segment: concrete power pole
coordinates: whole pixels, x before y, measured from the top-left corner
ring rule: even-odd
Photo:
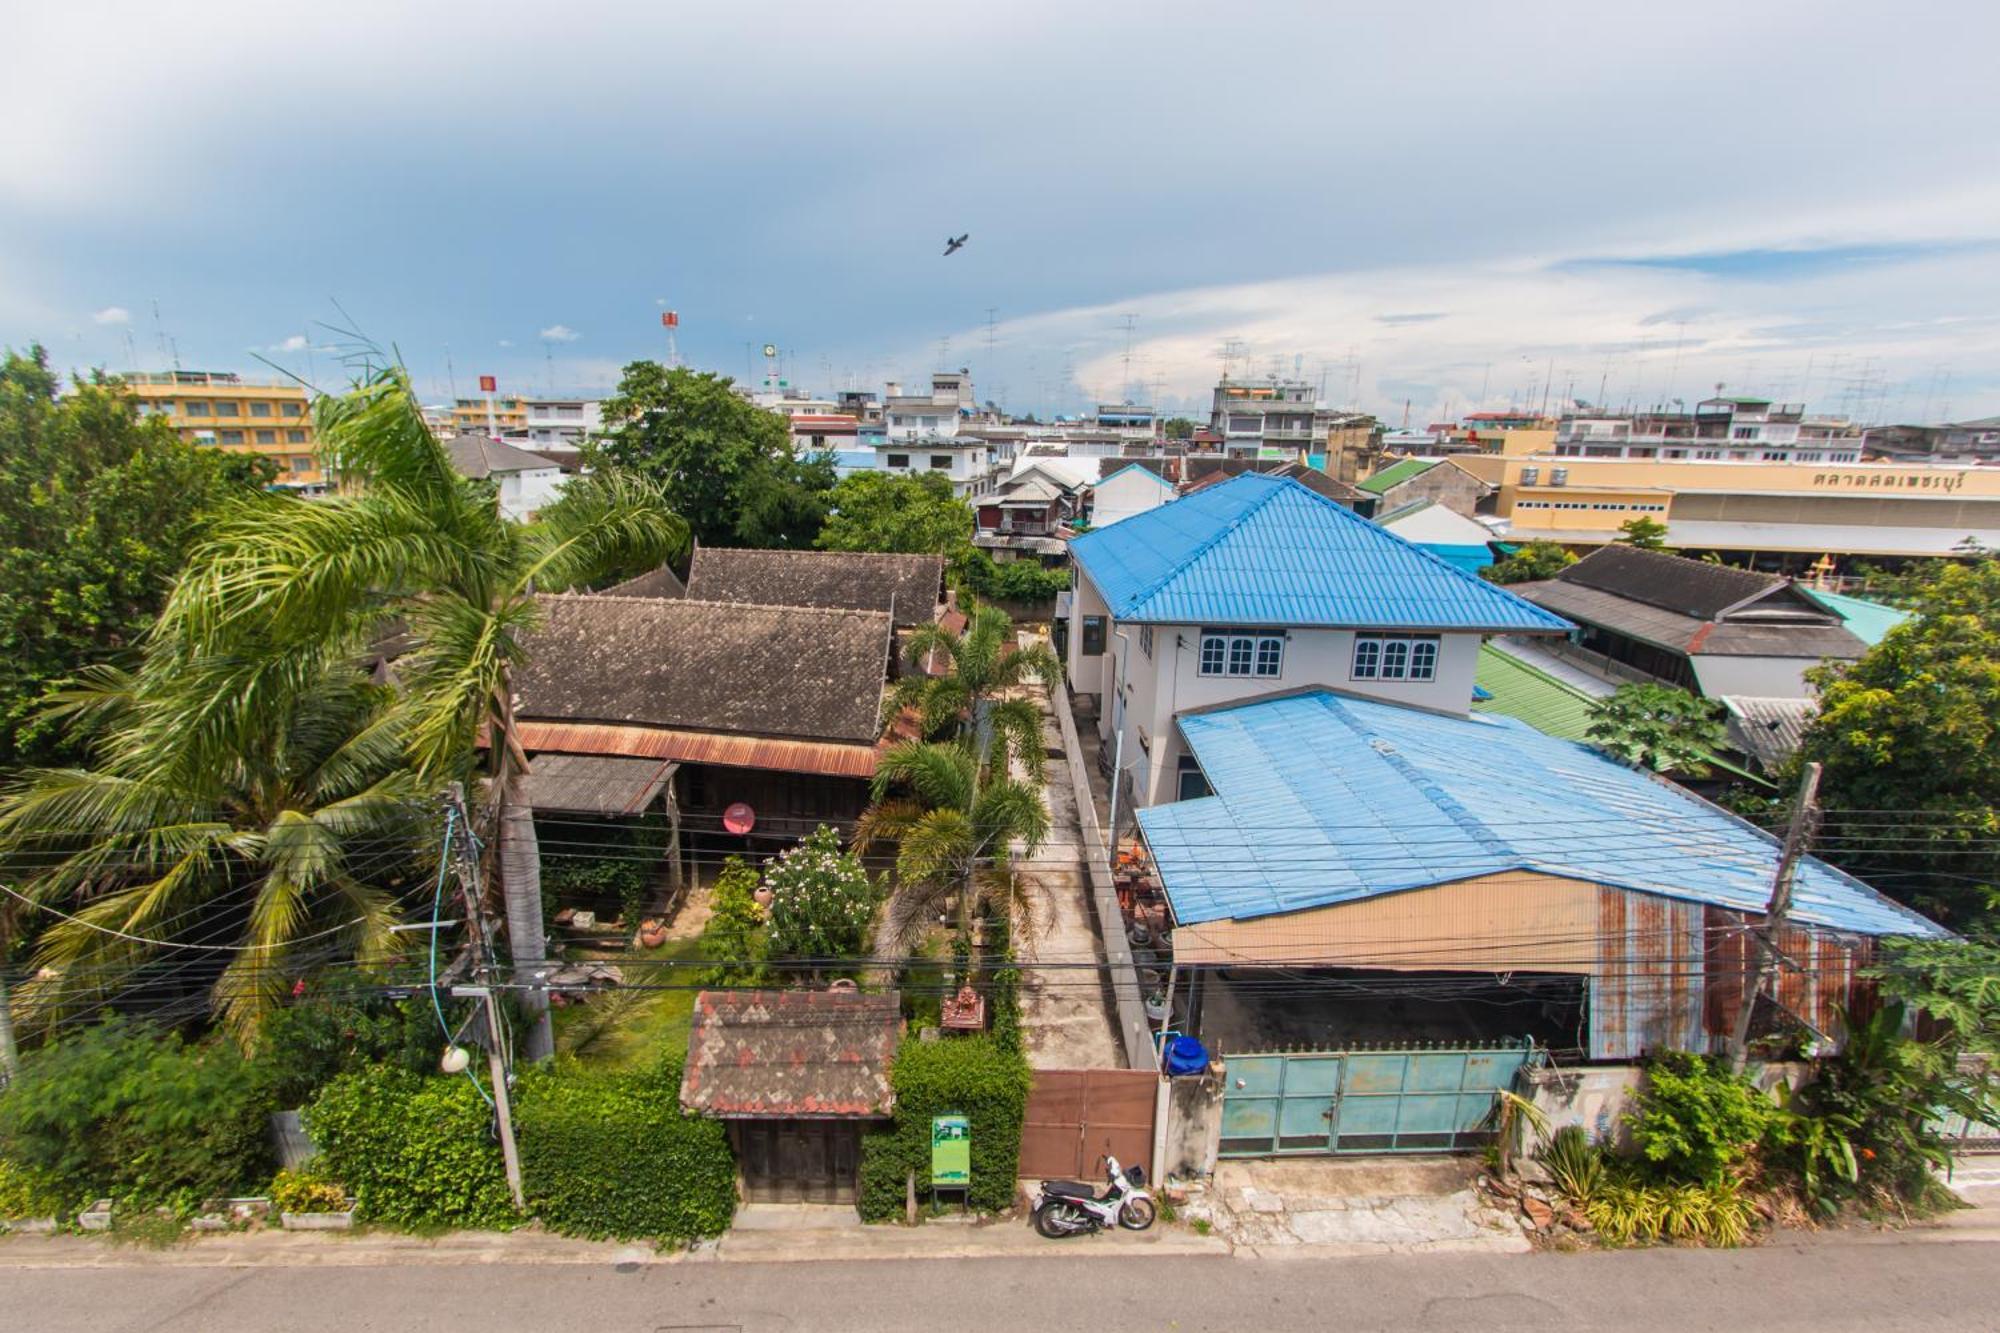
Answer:
[[[1746,1062],[1750,1028],[1757,999],[1772,979],[1778,960],[1777,939],[1790,904],[1798,860],[1805,854],[1818,820],[1817,793],[1823,766],[1815,762],[1806,766],[1774,878],[1765,920],[1757,932],[1758,959],[1754,973],[1744,992],[1738,1013],[1731,1048],[1731,1070],[1741,1074]]]
[[[468,959],[479,984],[451,987],[453,996],[482,999],[486,1022],[486,1045],[497,1129],[509,1186],[517,1208],[525,1208],[520,1162],[511,1117],[508,1064],[503,1045],[503,1018],[494,993],[495,976],[491,961],[476,850],[469,835],[471,827],[461,784],[452,784],[449,800],[460,826],[468,831],[454,855],[454,870],[465,904]]]

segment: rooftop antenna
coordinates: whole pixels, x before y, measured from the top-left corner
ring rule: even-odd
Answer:
[[[544,346],[545,354],[545,370],[548,392],[553,397],[555,393],[555,383],[553,369],[552,346],[545,342]]]
[[[993,364],[997,325],[997,307],[987,307],[986,312],[986,344],[987,362],[989,367]]]
[[[164,359],[170,359],[175,371],[179,371],[181,367],[176,343],[165,331],[157,298],[152,298],[151,304],[156,330],[156,335],[160,353]]]
[[[1243,356],[1243,345],[1240,339],[1232,337],[1224,340],[1221,350],[1221,355],[1224,383],[1231,379],[1235,361]]]
[[[938,354],[935,369],[941,371],[946,370],[949,365],[949,359],[950,339],[949,335],[941,336],[938,342]]]
[[[677,311],[670,309],[662,311],[661,322],[665,332],[668,355],[668,368],[678,368],[681,364],[677,343],[677,332],[679,325],[679,317]]]
[[[1124,332],[1124,338],[1122,358],[1122,374],[1119,398],[1121,402],[1130,401],[1132,340],[1133,332],[1137,317],[1135,313],[1127,312],[1121,316]]]
[[[455,405],[458,397],[455,378],[455,371],[448,344],[445,347],[445,357],[447,365],[447,374],[451,397]]]

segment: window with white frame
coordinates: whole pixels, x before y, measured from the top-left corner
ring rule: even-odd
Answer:
[[[1241,630],[1204,629],[1201,634],[1198,658],[1198,674],[1205,676],[1250,677],[1276,679],[1282,675],[1284,635]]]
[[[1358,680],[1396,680],[1427,681],[1435,679],[1440,641],[1436,635],[1387,635],[1365,634],[1356,636],[1350,678]]]
[[[1141,625],[1139,633],[1139,644],[1143,655],[1148,658],[1153,657],[1153,627],[1149,625]]]

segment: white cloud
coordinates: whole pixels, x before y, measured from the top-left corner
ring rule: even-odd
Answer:
[[[104,308],[94,313],[92,319],[96,324],[104,326],[120,326],[129,325],[131,321],[130,311],[125,308],[113,305]]]
[[[581,337],[580,333],[563,324],[558,323],[540,330],[538,336],[544,341],[568,343],[577,341]]]
[[[309,340],[303,335],[291,335],[280,342],[273,350],[281,352],[298,352],[307,350],[310,345]]]
[[[511,339],[502,339],[498,341],[498,346],[504,349],[511,348],[515,345]]]

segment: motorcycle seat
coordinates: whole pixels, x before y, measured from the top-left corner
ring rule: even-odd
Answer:
[[[1095,1200],[1096,1194],[1090,1185],[1074,1181],[1044,1181],[1043,1191],[1050,1196],[1073,1198],[1079,1198]]]

